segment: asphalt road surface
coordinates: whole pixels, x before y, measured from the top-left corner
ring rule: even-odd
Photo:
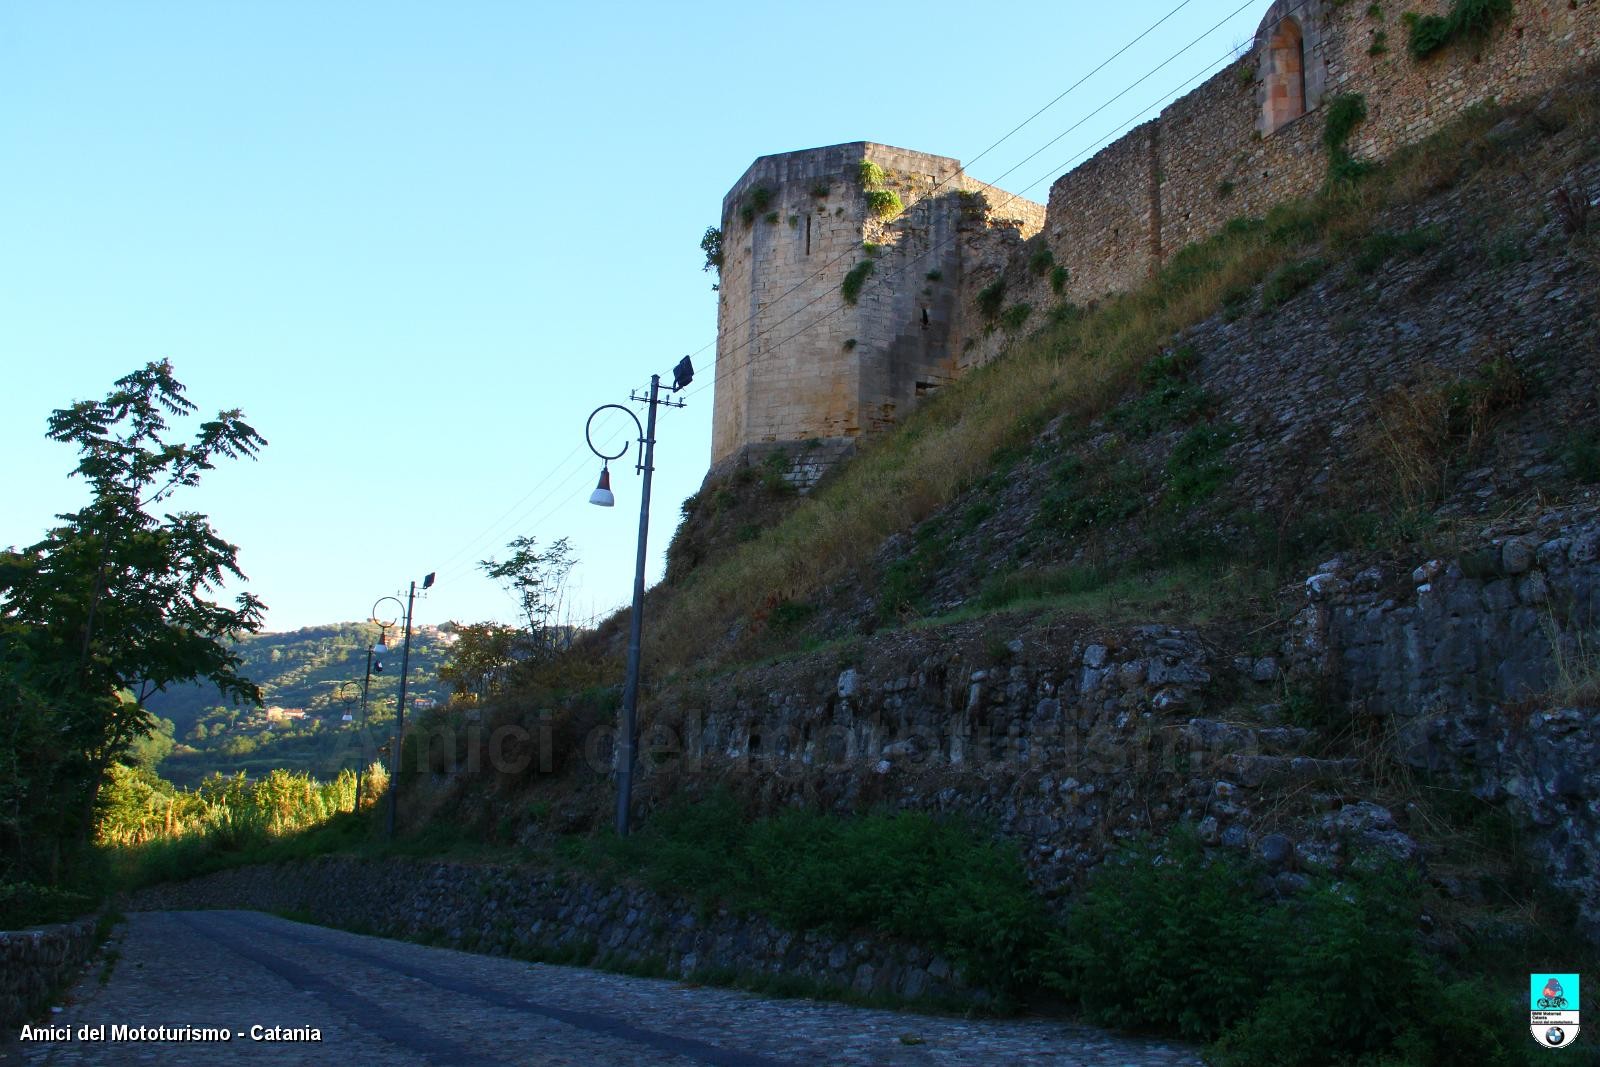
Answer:
[[[733,991],[478,955],[308,926],[253,911],[134,912],[107,947],[117,954],[107,982],[95,964],[44,1024],[53,1029],[24,1042],[16,1031],[5,1036],[0,1063],[36,1065],[273,1063],[295,1065],[648,1065],[744,1067],[847,1065],[1045,1064],[1162,1067],[1200,1064],[1194,1050],[1052,1021],[975,1020],[865,1009],[812,1001],[768,999]]]

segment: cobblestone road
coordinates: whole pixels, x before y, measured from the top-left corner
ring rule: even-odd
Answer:
[[[72,1029],[69,1040],[19,1042],[9,1034],[0,1061],[25,1065],[274,1063],[281,1064],[646,1065],[752,1067],[867,1065],[1042,1064],[1149,1067],[1200,1064],[1192,1050],[1054,1022],[979,1021],[872,1010],[801,1000],[769,1000],[744,993],[468,954],[303,925],[252,911],[132,913],[110,946],[121,954],[103,987],[95,969],[74,990],[52,1024]],[[113,1026],[214,1028],[231,1038],[180,1042],[110,1040]],[[253,1040],[251,1027],[316,1029],[321,1040]],[[104,1040],[78,1040],[79,1027],[106,1027]]]

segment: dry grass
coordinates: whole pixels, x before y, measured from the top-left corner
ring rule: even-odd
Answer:
[[[1112,299],[1071,321],[1055,322],[1011,346],[1001,358],[941,392],[892,433],[868,446],[831,481],[757,539],[688,575],[662,605],[659,621],[652,625],[647,655],[656,668],[677,668],[704,657],[709,645],[735,622],[777,601],[806,601],[871,558],[886,538],[929,517],[990,470],[997,450],[1024,443],[1057,414],[1086,421],[1113,405],[1134,382],[1137,370],[1169,344],[1176,333],[1216,313],[1228,296],[1258,285],[1269,273],[1320,248],[1348,249],[1373,228],[1380,212],[1416,202],[1492,168],[1517,168],[1517,152],[1496,145],[1484,136],[1506,113],[1480,107],[1428,142],[1403,153],[1358,186],[1340,185],[1312,198],[1278,207],[1264,220],[1230,225],[1223,234],[1177,253],[1157,277],[1137,291]],[[1542,122],[1563,127],[1579,122],[1590,132],[1595,124],[1594,91],[1587,82],[1567,100],[1540,112]],[[1394,417],[1425,429],[1437,425],[1436,411],[1396,412]],[[1421,486],[1433,477],[1424,456],[1405,477]],[[1397,424],[1393,446],[1399,454],[1411,448]]]
[[[1393,496],[1412,507],[1433,503],[1444,493],[1451,465],[1477,455],[1495,425],[1526,398],[1529,383],[1521,370],[1508,360],[1498,357],[1485,362],[1473,376],[1449,376],[1437,367],[1424,368],[1415,381],[1391,390],[1378,400],[1373,421],[1361,448],[1379,470],[1385,472]]]

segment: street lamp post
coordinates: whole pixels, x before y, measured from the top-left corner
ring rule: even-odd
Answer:
[[[412,628],[414,604],[417,591],[417,584],[414,580],[410,582],[404,615],[404,636],[400,688],[397,705],[396,722],[391,759],[391,777],[388,790],[389,800],[387,807],[386,830],[388,838],[392,840],[395,834],[397,811],[397,791],[403,748],[404,711],[407,692],[409,665],[409,650]],[[425,576],[422,587],[425,591],[434,584],[435,574],[431,572]]]
[[[375,647],[369,642],[366,652],[366,665],[362,689],[362,723],[361,727],[362,771],[367,770],[365,757],[368,722],[369,691],[373,673],[384,673],[381,660],[375,660],[375,652],[380,655],[388,654],[386,639],[388,630],[397,626],[403,606],[396,597],[380,597],[374,604],[369,615],[369,620],[380,627],[380,633]],[[392,618],[385,618],[379,615],[379,608],[387,601],[393,601],[395,614]],[[361,777],[358,773],[357,788],[357,811],[360,811]]]
[[[684,407],[683,402],[660,398],[660,374],[652,374],[648,396],[630,395],[631,400],[648,403],[646,423],[641,429],[637,416],[621,405],[604,405],[590,414],[585,430],[589,448],[604,461],[599,482],[589,501],[597,506],[614,507],[615,499],[610,487],[608,463],[626,454],[628,445],[611,456],[595,447],[592,438],[592,424],[596,415],[607,409],[619,409],[632,418],[639,433],[640,457],[635,470],[643,476],[627,662],[624,685],[622,715],[617,745],[618,792],[616,810],[616,833],[623,838],[629,833],[632,783],[637,743],[637,706],[642,645],[642,621],[657,406]],[[674,369],[671,389],[674,394],[691,383],[694,372],[690,358],[686,355]]]

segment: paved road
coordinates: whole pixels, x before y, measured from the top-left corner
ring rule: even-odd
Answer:
[[[634,1065],[746,1067],[853,1065],[1057,1064],[1162,1067],[1199,1064],[1192,1051],[1050,1021],[969,1021],[797,1000],[770,1000],[730,991],[475,955],[307,926],[252,911],[134,913],[111,944],[120,955],[105,985],[94,970],[74,990],[53,1024],[72,1028],[69,1040],[21,1042],[11,1033],[0,1057],[7,1064],[43,1065],[118,1064],[206,1065],[239,1063],[377,1065]],[[230,1035],[178,1041],[112,1039],[114,1026],[208,1029]],[[78,1027],[106,1027],[103,1040],[78,1040]],[[274,1026],[289,1032],[271,1040]]]

